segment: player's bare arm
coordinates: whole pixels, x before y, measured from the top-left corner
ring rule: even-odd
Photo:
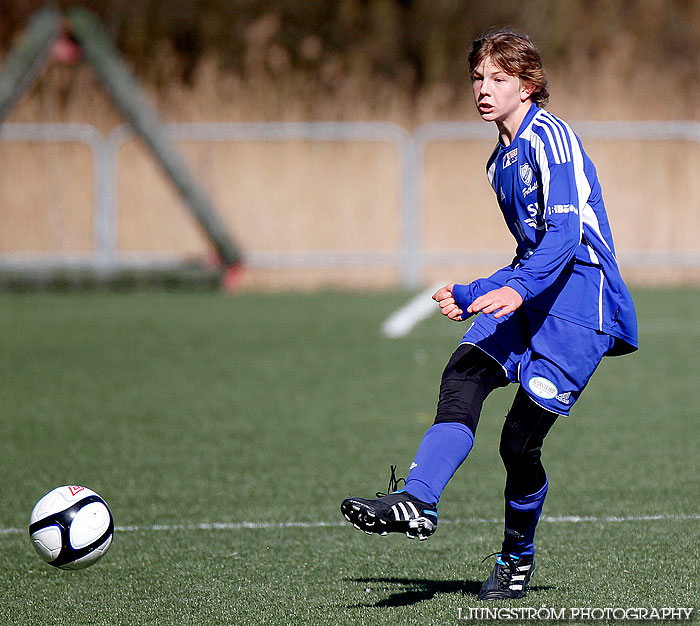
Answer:
[[[454,321],[462,321],[463,310],[456,304],[453,293],[454,285],[456,284],[453,283],[437,290],[435,294],[431,297],[440,305],[442,314]]]
[[[478,312],[482,312],[488,314],[494,313],[494,318],[499,318],[513,312],[521,306],[523,299],[517,291],[508,286],[504,286],[498,289],[493,290],[475,299],[467,309],[468,313],[473,314]]]

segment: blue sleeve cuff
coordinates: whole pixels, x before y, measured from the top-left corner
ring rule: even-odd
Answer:
[[[466,312],[467,307],[470,305],[474,298],[472,297],[471,292],[470,285],[455,284],[453,290],[453,296],[457,305],[464,311]]]
[[[506,281],[505,285],[515,290],[523,299],[523,301],[527,300],[529,296],[529,292],[521,283],[514,279]]]

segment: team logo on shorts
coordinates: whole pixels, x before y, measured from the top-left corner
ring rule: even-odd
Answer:
[[[555,384],[549,380],[543,377],[534,377],[529,380],[528,385],[531,391],[540,398],[547,399],[553,399],[559,394],[558,390]]]

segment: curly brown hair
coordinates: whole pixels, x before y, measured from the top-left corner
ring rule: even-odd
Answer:
[[[509,29],[499,29],[490,31],[473,41],[469,55],[469,71],[471,76],[484,59],[489,58],[496,66],[509,75],[518,77],[525,83],[535,85],[531,98],[538,106],[545,106],[549,99],[548,83],[539,52],[536,46],[528,36]]]

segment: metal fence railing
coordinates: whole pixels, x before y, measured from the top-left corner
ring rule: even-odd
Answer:
[[[493,127],[479,122],[443,122],[426,124],[411,134],[393,123],[372,122],[320,123],[222,123],[170,124],[165,127],[171,140],[188,142],[293,141],[377,142],[390,145],[397,155],[400,171],[396,193],[400,206],[400,226],[399,247],[395,252],[362,250],[352,251],[309,250],[304,252],[247,250],[246,257],[249,266],[270,269],[296,267],[336,267],[386,265],[397,269],[402,287],[415,288],[423,284],[425,268],[446,263],[484,262],[484,253],[461,252],[457,254],[424,249],[422,234],[425,226],[422,221],[427,148],[441,142],[495,139]],[[118,209],[116,201],[117,157],[119,149],[132,135],[129,125],[119,126],[105,137],[93,126],[74,124],[5,124],[0,126],[0,142],[78,143],[89,147],[92,162],[93,232],[93,252],[89,254],[0,253],[0,270],[77,265],[106,271],[127,265],[154,266],[169,262],[165,256],[156,254],[126,257],[119,252],[116,240]],[[577,122],[572,126],[583,139],[645,141],[690,141],[700,147],[700,122]],[[620,251],[621,261],[636,264],[652,263],[657,266],[670,265],[695,269],[700,268],[700,247],[689,249],[636,252],[632,250]],[[695,219],[700,221],[700,197],[688,201],[695,204]]]
[[[405,130],[395,124],[379,122],[347,123],[334,122],[317,122],[313,123],[192,123],[170,124],[166,126],[170,138],[176,142],[283,142],[288,141],[386,143],[394,148],[400,161],[401,244],[398,253],[362,251],[349,252],[317,250],[303,252],[246,250],[246,261],[249,267],[271,269],[283,267],[290,268],[389,265],[399,268],[402,284],[415,284],[417,278],[414,258],[411,252],[418,248],[418,234],[412,226],[415,201],[409,196],[413,191],[411,181],[415,175],[411,137]],[[107,184],[100,206],[112,223],[116,217],[113,191],[117,174],[117,157],[120,147],[133,135],[130,126],[124,124],[110,133],[104,144],[107,169],[105,173]],[[112,254],[114,247],[113,241],[109,246]]]
[[[105,161],[107,152],[105,139],[99,131],[91,125],[73,124],[14,123],[0,125],[0,142],[45,143],[77,143],[85,146],[90,150],[93,173],[92,195],[93,199],[93,224],[94,254],[87,257],[83,255],[67,255],[57,258],[45,255],[19,254],[0,254],[0,268],[9,267],[18,269],[50,266],[60,263],[67,265],[92,264],[102,267],[108,266],[111,260],[105,254],[110,234],[110,225],[106,219],[103,203],[108,166]],[[28,184],[40,173],[32,172],[27,178]],[[24,184],[24,181],[12,181],[13,184]]]
[[[605,142],[618,141],[633,141],[692,142],[700,152],[700,123],[692,121],[582,121],[571,125],[584,142],[594,140]],[[479,122],[438,122],[425,124],[416,130],[411,147],[415,151],[416,171],[412,194],[417,199],[423,197],[423,177],[426,170],[426,148],[441,142],[467,141],[495,139],[493,126]],[[674,267],[696,269],[700,268],[700,242],[696,242],[699,246],[695,249],[665,250],[617,250],[620,263],[639,267]],[[503,254],[465,251],[459,253],[430,250],[420,250],[415,253],[416,276],[421,276],[425,266],[460,263],[465,265],[482,263],[487,259],[494,263],[503,260]],[[700,222],[700,197],[687,200],[694,208],[695,220]],[[417,204],[414,218],[417,222],[423,213],[422,206]],[[422,225],[416,224],[416,230],[420,232]]]

